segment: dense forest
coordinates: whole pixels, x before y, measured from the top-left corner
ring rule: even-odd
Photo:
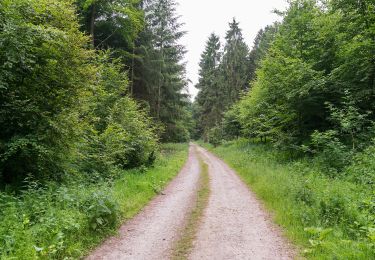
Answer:
[[[223,48],[218,35],[209,35],[200,63],[199,93],[194,103],[193,116],[197,123],[197,128],[193,134],[217,147],[212,149],[238,171],[245,180],[277,215],[281,225],[287,228],[293,238],[309,248],[304,253],[314,259],[369,259],[373,257],[374,247],[375,183],[375,3],[370,0],[351,1],[347,0],[317,1],[313,0],[290,1],[286,11],[276,11],[283,19],[259,31],[251,49],[244,42],[239,25],[235,20],[229,24]]]
[[[291,1],[289,8],[282,14],[283,22],[272,24],[259,32],[250,51],[243,39],[239,25],[235,20],[230,23],[225,39],[225,44],[222,49],[219,37],[213,34],[209,37],[200,64],[200,78],[197,87],[200,91],[194,105],[194,117],[198,123],[196,135],[214,144],[240,137],[272,143],[278,149],[293,151],[297,154],[318,157],[333,176],[348,165],[358,152],[368,152],[373,149],[375,110],[375,23],[374,4],[370,1],[352,1],[337,0],[325,2],[315,1]],[[373,175],[364,174],[362,182],[372,182]]]
[[[0,0],[0,223],[0,259],[16,257],[20,259],[45,258],[60,258],[82,255],[88,247],[115,227],[122,216],[127,216],[145,203],[153,190],[157,192],[162,186],[180,168],[182,152],[178,146],[166,148],[161,142],[188,142],[192,118],[190,101],[186,90],[185,65],[183,61],[185,50],[178,42],[184,34],[172,0],[103,0]],[[114,181],[135,167],[140,172],[152,171],[151,177],[126,177],[127,189],[139,186],[138,191],[124,197],[117,197]],[[136,202],[121,210],[118,202],[126,201],[130,199]],[[81,242],[75,245],[75,233],[80,234]],[[164,157],[175,155],[166,165]],[[143,196],[143,200],[136,200],[136,196]],[[149,183],[143,188],[141,182]]]
[[[20,183],[28,176],[44,180],[49,179],[60,180],[67,172],[76,171],[80,174],[96,173],[106,176],[115,168],[130,168],[152,163],[159,139],[166,141],[188,141],[189,132],[184,122],[189,121],[188,98],[184,91],[186,83],[183,60],[184,48],[178,44],[178,39],[184,34],[176,17],[173,2],[169,1],[31,1],[27,0],[5,1],[1,2],[1,67],[0,76],[1,82],[0,105],[1,119],[0,174],[3,185]]]
[[[235,18],[230,22],[223,43],[219,35],[209,34],[199,65],[198,95],[193,103],[189,95],[184,58],[186,51],[180,40],[186,33],[177,13],[175,0],[0,0],[0,259],[63,259],[67,257],[79,258],[114,230],[123,219],[132,217],[177,173],[187,156],[187,144],[169,144],[201,139],[213,145],[218,153],[230,161],[246,181],[253,182],[246,170],[256,165],[265,172],[255,177],[267,183],[267,187],[259,186],[259,194],[280,194],[270,207],[278,212],[277,205],[294,202],[292,208],[279,208],[280,212],[290,212],[281,223],[299,244],[312,250],[318,249],[322,256],[331,256],[335,259],[366,259],[367,252],[373,252],[375,237],[375,6],[374,0],[289,0],[286,11],[275,11],[281,19],[259,31],[252,45],[246,42],[240,24]],[[279,162],[277,170],[280,175],[268,174],[268,166]],[[296,236],[290,223],[300,228]],[[331,244],[323,242],[327,236],[332,236]]]

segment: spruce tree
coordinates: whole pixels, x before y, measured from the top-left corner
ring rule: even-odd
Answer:
[[[198,106],[197,116],[201,132],[206,137],[210,129],[220,122],[223,111],[222,101],[224,97],[221,87],[222,85],[222,78],[220,75],[219,67],[222,55],[220,51],[220,46],[221,46],[219,37],[212,33],[207,41],[205,49],[201,56],[199,76],[199,81],[196,86],[200,91],[198,94],[196,102]]]
[[[179,139],[187,139],[186,128],[182,122],[186,120],[188,116],[185,90],[187,86],[187,81],[185,77],[185,65],[182,61],[185,53],[185,48],[178,42],[185,33],[181,29],[182,25],[179,21],[179,17],[176,14],[176,3],[172,0],[151,0],[142,2],[145,13],[145,27],[137,41],[135,66],[134,69],[133,85],[134,97],[145,102],[149,108],[152,116],[163,125],[165,129],[163,137],[164,140]],[[186,133],[181,136],[181,132]]]
[[[241,29],[239,27],[239,23],[234,19],[229,25],[229,29],[226,34],[226,43],[224,49],[224,54],[221,69],[224,76],[224,90],[226,97],[223,101],[223,105],[228,108],[235,102],[239,99],[241,92],[248,90],[249,86],[250,75],[249,70],[250,66],[249,57],[249,49],[245,42],[243,38]]]

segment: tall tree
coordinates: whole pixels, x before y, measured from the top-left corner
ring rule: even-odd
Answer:
[[[196,112],[201,134],[206,138],[209,130],[220,122],[224,110],[223,101],[225,97],[222,87],[222,78],[219,69],[222,55],[220,51],[221,46],[219,37],[212,33],[206,43],[205,49],[201,56],[199,75],[199,81],[196,87],[199,91],[196,99],[196,103],[198,107]]]
[[[96,73],[89,61],[92,57],[92,53],[86,49],[87,39],[78,29],[78,22],[71,1],[33,0],[8,0],[0,2],[0,125],[0,174],[6,182],[20,181],[28,175],[44,178],[50,176],[56,177],[64,172],[67,163],[72,154],[73,141],[77,138],[76,126],[78,125],[77,110],[80,102],[77,101],[85,88],[92,83],[91,75]]]
[[[197,97],[196,102],[195,116],[198,120],[198,130],[206,140],[208,138],[210,130],[214,128],[215,136],[222,130],[216,128],[221,122],[226,111],[240,98],[241,92],[246,92],[249,88],[249,82],[251,78],[251,65],[249,57],[249,50],[243,38],[241,30],[237,21],[234,19],[229,25],[230,27],[226,34],[226,43],[224,47],[224,53],[221,53],[219,37],[212,33],[206,44],[206,48],[201,57],[200,68],[200,75],[199,82],[196,87],[200,90]]]
[[[254,41],[254,44],[250,52],[249,57],[250,62],[249,77],[252,82],[255,78],[256,74],[255,73],[256,71],[260,66],[261,61],[264,59],[268,52],[268,51],[272,44],[275,39],[278,30],[279,24],[280,23],[274,23],[273,25],[269,25],[259,31]]]
[[[226,34],[226,43],[224,47],[224,53],[223,60],[221,65],[221,69],[224,76],[224,90],[227,96],[224,106],[228,108],[235,102],[238,100],[242,91],[248,90],[249,86],[250,75],[249,70],[250,66],[249,59],[249,49],[245,42],[243,38],[241,29],[239,27],[239,23],[234,19],[229,25],[229,29]]]
[[[149,107],[151,114],[155,119],[163,124],[165,131],[163,139],[167,140],[173,137],[179,136],[177,131],[185,131],[182,122],[186,119],[187,113],[186,108],[187,104],[186,100],[187,94],[186,94],[187,81],[185,77],[185,65],[183,62],[185,48],[178,42],[185,33],[181,29],[182,25],[179,21],[179,17],[176,14],[176,3],[172,0],[151,0],[143,2],[144,8],[146,25],[137,41],[136,56],[133,82],[134,96],[138,99],[143,100]]]

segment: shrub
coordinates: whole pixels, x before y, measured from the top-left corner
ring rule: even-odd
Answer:
[[[111,193],[107,190],[101,190],[98,192],[94,192],[88,199],[85,203],[85,208],[89,221],[90,228],[96,231],[108,230],[113,229],[117,225],[119,221],[120,213],[119,207],[114,198],[110,195]]]
[[[325,132],[320,132],[316,131],[312,134],[311,139],[312,146],[313,148],[313,152],[316,156],[316,160],[323,168],[326,173],[332,177],[336,176],[337,172],[342,170],[349,163],[352,156],[352,151],[339,140],[337,132],[333,130],[329,130]]]
[[[221,144],[223,140],[223,134],[221,126],[218,125],[210,129],[208,135],[208,139],[209,143],[215,146],[215,147]]]
[[[347,175],[348,179],[357,183],[369,185],[373,187],[375,184],[375,145],[373,144],[362,152],[355,155],[352,164],[346,168],[345,173]]]
[[[83,90],[91,81],[92,68],[88,61],[93,54],[86,49],[87,37],[80,31],[72,1],[36,0],[5,0],[0,2],[0,64],[0,121],[0,172],[5,182],[9,183],[20,182],[29,174],[41,177],[55,177],[64,171],[65,165],[69,159],[73,142],[76,138],[77,113],[75,113],[78,104],[77,99]]]

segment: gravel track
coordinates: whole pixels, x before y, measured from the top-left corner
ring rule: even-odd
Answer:
[[[224,162],[209,152],[202,148],[198,148],[199,152],[209,166],[209,171],[211,179],[211,196],[202,221],[201,226],[198,232],[192,253],[189,259],[250,259],[254,260],[263,259],[271,260],[282,259],[293,259],[295,255],[291,245],[283,238],[279,229],[270,221],[270,217],[263,209],[256,197],[240,179],[235,172],[228,167]]]
[[[225,260],[244,259],[258,260],[263,259],[271,260],[284,259],[293,259],[296,255],[293,247],[282,236],[279,228],[271,222],[269,216],[254,195],[235,173],[223,161],[204,149],[195,145],[191,145],[188,160],[181,172],[168,186],[163,193],[150,202],[136,217],[123,225],[120,229],[118,236],[110,238],[93,252],[87,259],[133,259],[142,260],[156,259],[161,260],[170,258],[174,246],[179,237],[194,204],[196,197],[200,169],[198,155],[209,165],[210,185],[211,192],[208,205],[204,212],[189,259]]]
[[[179,174],[168,186],[163,192],[164,195],[159,195],[154,199],[133,219],[126,223],[120,228],[118,236],[111,238],[93,252],[87,259],[109,259],[113,260],[128,259],[135,259],[139,260],[148,259],[168,259],[175,241],[178,240],[180,231],[184,226],[186,219],[194,202],[196,195],[196,191],[198,184],[200,168],[195,148],[191,145],[187,162]]]

